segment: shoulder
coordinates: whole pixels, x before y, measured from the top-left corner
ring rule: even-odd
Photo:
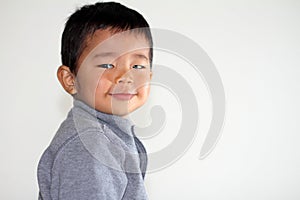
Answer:
[[[128,151],[126,144],[118,137],[113,133],[111,129],[97,120],[97,119],[76,110],[72,109],[68,114],[67,118],[63,121],[51,142],[49,146],[45,151],[40,162],[46,161],[49,164],[53,165],[61,162],[62,160],[70,163],[73,162],[70,158],[75,157],[86,161],[89,158],[101,162],[106,165],[112,166],[119,165],[124,161],[125,157],[124,152]]]
[[[63,191],[68,196],[75,191],[83,191],[82,184],[90,186],[86,190],[90,192],[89,188],[98,187],[93,189],[93,191],[97,190],[96,194],[103,194],[112,189],[113,184],[120,187],[115,187],[111,193],[121,194],[126,185],[127,179],[122,166],[125,160],[124,145],[112,134],[110,134],[110,130],[102,124],[86,118],[75,118],[69,113],[68,117],[61,125],[49,146],[44,152],[38,164],[38,179],[40,190],[44,196],[50,195],[49,192],[51,186],[51,192]],[[59,190],[63,188],[65,190]]]
[[[54,160],[53,165],[56,169],[61,168],[65,168],[77,166],[89,167],[94,165],[103,166],[122,171],[122,165],[125,159],[124,149],[112,141],[105,133],[91,129],[92,130],[86,130],[82,133],[78,134],[71,138],[63,144],[55,156]]]
[[[107,141],[99,143],[99,140],[103,141],[104,140],[109,141],[100,135],[101,139],[95,136],[95,132],[91,131],[84,131],[86,132],[77,135],[67,141],[59,150],[55,156],[50,171],[51,176],[47,185],[51,187],[51,191],[52,195],[57,196],[61,199],[83,199],[90,197],[89,199],[103,199],[109,196],[113,197],[108,199],[120,199],[125,190],[127,182],[127,176],[122,170],[121,165],[123,161],[121,157],[110,154],[103,145],[100,149],[96,144],[108,145]]]
[[[83,161],[91,164],[92,162],[96,163],[101,161],[105,164],[110,165],[113,163],[122,163],[124,158],[122,152],[124,151],[117,139],[113,137],[105,127],[100,123],[85,117],[79,118],[74,117],[72,110],[68,113],[68,117],[61,124],[47,149],[46,149],[42,155],[38,165],[38,172],[43,171],[46,173],[50,174],[54,167],[58,167],[64,165],[73,165],[77,161]]]

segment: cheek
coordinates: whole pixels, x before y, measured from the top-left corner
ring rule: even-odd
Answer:
[[[150,72],[145,70],[146,71],[139,71],[135,72],[132,74],[134,81],[135,88],[136,87],[143,87],[147,85],[149,85],[151,79]]]
[[[98,79],[101,79],[97,81],[97,86],[96,93],[99,94],[106,94],[110,92],[111,84],[112,86],[111,81],[110,82],[108,78],[107,80],[107,77],[102,76],[102,77]]]
[[[140,95],[138,95],[140,99],[146,100],[149,95],[150,91],[150,85],[146,85],[142,87],[138,90],[138,94]]]
[[[77,77],[79,84],[81,90],[90,91],[95,91],[96,88],[98,83],[99,73],[92,73],[89,71],[81,70]]]

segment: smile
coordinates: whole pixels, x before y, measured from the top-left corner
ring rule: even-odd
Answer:
[[[127,101],[132,99],[136,94],[124,93],[116,93],[114,94],[110,94],[112,97],[118,100],[122,100],[124,101],[128,100]]]

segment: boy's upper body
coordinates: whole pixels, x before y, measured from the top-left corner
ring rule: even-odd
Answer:
[[[141,142],[135,137],[134,133],[133,126],[129,120],[121,117],[96,111],[81,101],[74,100],[74,106],[68,114],[67,118],[61,125],[50,145],[44,153],[40,161],[38,169],[38,176],[40,192],[39,199],[48,200],[55,200],[59,199],[66,200],[95,200],[99,199],[116,200],[122,199],[126,200],[143,199],[147,199],[146,192],[144,187],[143,178],[146,169],[147,161],[146,152]]]
[[[143,181],[147,164],[147,158],[146,151],[142,143],[135,137],[133,124],[125,117],[144,104],[149,94],[149,84],[152,74],[151,70],[152,56],[152,39],[148,24],[140,14],[118,3],[106,2],[82,7],[71,16],[66,24],[62,39],[62,61],[63,65],[59,67],[57,74],[59,81],[67,92],[73,96],[73,106],[66,119],[61,125],[48,148],[44,151],[38,166],[39,200],[54,200],[61,199],[65,200],[88,199],[94,200],[101,199],[113,200],[122,199],[126,200],[141,199],[147,199],[146,193]]]

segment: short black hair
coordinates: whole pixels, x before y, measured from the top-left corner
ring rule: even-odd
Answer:
[[[67,21],[62,35],[61,54],[62,64],[69,67],[71,71],[76,74],[77,64],[79,58],[83,51],[86,44],[86,39],[91,35],[97,30],[102,29],[112,28],[114,30],[121,31],[132,30],[130,29],[140,28],[141,33],[144,34],[149,43],[150,47],[149,60],[150,58],[150,65],[152,65],[153,52],[153,44],[152,37],[149,25],[142,15],[136,11],[125,6],[119,3],[113,2],[100,2],[93,4],[84,6],[77,10],[71,15]]]

